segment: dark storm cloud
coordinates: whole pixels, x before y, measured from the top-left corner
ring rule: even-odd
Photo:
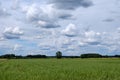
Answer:
[[[64,9],[73,10],[79,7],[84,7],[85,8],[89,7],[93,5],[92,1],[88,0],[50,0],[50,3],[54,5],[52,6],[55,7],[59,9]]]

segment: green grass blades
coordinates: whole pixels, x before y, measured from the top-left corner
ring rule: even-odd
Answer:
[[[0,80],[120,80],[120,59],[11,59],[9,60],[0,60]]]

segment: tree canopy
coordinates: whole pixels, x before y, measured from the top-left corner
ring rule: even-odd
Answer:
[[[58,51],[56,53],[56,57],[58,58],[62,58],[62,52]]]

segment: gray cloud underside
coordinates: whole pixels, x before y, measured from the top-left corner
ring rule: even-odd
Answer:
[[[54,5],[52,6],[55,7],[59,9],[67,9],[65,10],[69,9],[67,10],[73,10],[79,7],[85,7],[85,8],[89,7],[93,5],[92,1],[88,0],[50,0],[50,3]]]
[[[114,19],[110,18],[106,19],[104,19],[103,22],[111,22],[116,21]]]
[[[3,37],[6,39],[18,39],[23,35],[23,31],[21,31],[18,27],[12,28],[13,27],[8,27],[7,29],[6,27],[3,33]]]

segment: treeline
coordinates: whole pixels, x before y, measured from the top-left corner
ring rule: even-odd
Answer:
[[[22,59],[35,58],[48,58],[46,57],[48,56],[39,54],[35,55],[27,55],[25,56],[12,54],[4,54],[6,55],[1,55],[0,58],[15,59]]]
[[[120,55],[103,55],[96,53],[89,53],[85,54],[82,54],[81,53],[80,58],[120,58]]]
[[[26,55],[26,56],[11,54],[5,54],[0,56],[0,58],[13,59],[24,59],[37,58],[120,58],[120,55],[112,55],[114,56],[107,55],[103,55],[96,53],[92,53],[82,54],[79,56],[62,56],[62,53],[60,53],[61,55],[52,56],[48,56],[39,54],[35,55]]]

